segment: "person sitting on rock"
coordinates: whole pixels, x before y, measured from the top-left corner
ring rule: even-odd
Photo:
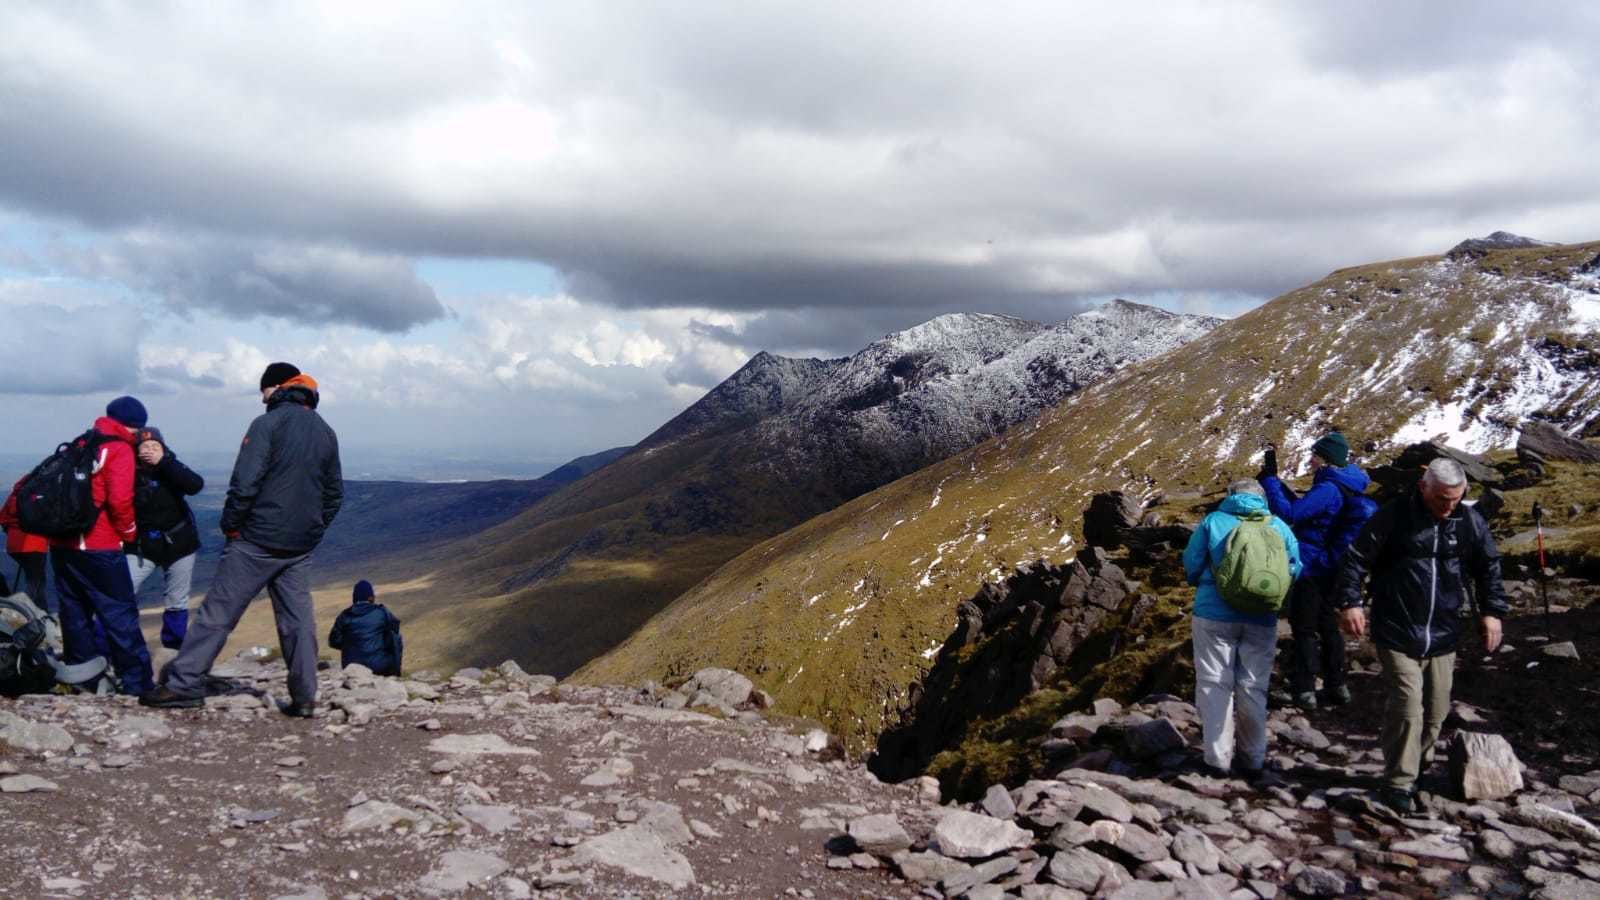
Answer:
[[[328,646],[341,651],[341,667],[361,664],[377,675],[396,676],[401,674],[403,647],[399,620],[384,605],[374,602],[375,594],[371,583],[362,579],[354,586],[351,606],[339,614],[328,636]]]
[[[1370,573],[1371,629],[1382,669],[1385,699],[1381,742],[1385,768],[1381,800],[1402,814],[1416,812],[1415,784],[1422,770],[1432,762],[1435,744],[1449,710],[1454,666],[1468,581],[1472,583],[1481,609],[1485,651],[1493,653],[1501,642],[1501,621],[1510,609],[1500,576],[1500,557],[1486,522],[1474,509],[1459,504],[1468,487],[1463,468],[1452,459],[1439,458],[1430,463],[1416,489],[1384,505],[1368,522],[1348,551],[1333,590],[1345,632],[1358,637],[1368,632],[1362,592]]]
[[[1202,721],[1205,763],[1215,770],[1236,772],[1252,779],[1261,772],[1265,759],[1268,685],[1274,661],[1278,626],[1277,613],[1244,613],[1225,600],[1218,586],[1217,570],[1226,555],[1230,536],[1245,519],[1267,519],[1283,541],[1291,580],[1300,574],[1301,562],[1296,538],[1288,525],[1270,513],[1259,484],[1245,479],[1228,485],[1228,495],[1217,510],[1203,518],[1182,555],[1188,582],[1196,587],[1192,626],[1197,708]],[[1238,721],[1238,754],[1235,750],[1235,716]]]
[[[1299,497],[1279,479],[1275,449],[1268,446],[1258,478],[1272,513],[1290,524],[1298,539],[1305,571],[1294,583],[1287,603],[1293,639],[1293,655],[1290,670],[1290,691],[1294,704],[1303,709],[1316,709],[1319,702],[1315,684],[1320,673],[1324,687],[1320,699],[1325,706],[1342,706],[1351,700],[1346,681],[1345,643],[1339,627],[1338,612],[1328,596],[1346,549],[1377,506],[1364,496],[1370,478],[1357,466],[1350,463],[1346,437],[1334,430],[1314,443],[1311,449],[1312,487]]]

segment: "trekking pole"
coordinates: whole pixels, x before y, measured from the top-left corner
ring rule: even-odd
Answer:
[[[1546,631],[1551,631],[1551,617],[1550,604],[1548,596],[1548,582],[1542,525],[1543,511],[1541,504],[1535,500],[1532,509],[1532,514],[1536,530],[1537,561],[1539,568],[1539,582],[1542,601],[1544,608],[1544,618]]]

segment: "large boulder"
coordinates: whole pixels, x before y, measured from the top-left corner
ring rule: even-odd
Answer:
[[[1600,447],[1570,436],[1556,426],[1543,422],[1531,421],[1523,425],[1516,447],[1519,460],[1526,462],[1567,461],[1586,463],[1600,463]]]
[[[1143,508],[1140,502],[1120,490],[1098,493],[1093,496],[1083,514],[1085,544],[1089,546],[1114,549],[1122,545],[1127,534],[1139,525],[1143,517]]]
[[[985,859],[1010,850],[1027,847],[1032,843],[1032,834],[1010,822],[982,814],[959,810],[951,810],[936,824],[933,835],[941,854],[966,859]]]
[[[704,693],[721,704],[730,707],[737,707],[749,701],[754,686],[750,679],[737,672],[721,668],[705,668],[696,672],[679,690],[692,698],[698,693]]]

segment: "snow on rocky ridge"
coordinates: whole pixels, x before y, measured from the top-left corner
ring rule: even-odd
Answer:
[[[986,580],[1034,559],[1057,563],[1077,552],[1082,510],[1096,491],[1212,491],[1255,470],[1262,442],[1274,441],[1290,471],[1303,466],[1312,441],[1339,425],[1358,449],[1372,442],[1380,459],[1416,434],[1438,432],[1453,446],[1477,450],[1507,446],[1530,415],[1577,432],[1600,418],[1600,369],[1596,368],[1592,281],[1599,244],[1489,251],[1471,258],[1406,261],[1344,269],[1211,330],[1151,363],[1129,365],[1067,397],[1039,417],[754,548],[696,586],[649,624],[650,641],[622,647],[603,669],[612,673],[649,672],[665,662],[765,666],[782,686],[768,685],[781,704],[797,704],[852,739],[871,738],[908,683],[927,667],[926,646],[950,634],[952,611]],[[788,641],[759,648],[717,638],[778,619],[778,609],[791,625]],[[855,583],[871,584],[872,602],[839,630]],[[698,641],[692,645],[671,637],[691,621]],[[726,656],[704,652],[711,644],[732,648]],[[802,599],[820,594],[822,599],[796,613]],[[803,657],[807,674],[792,677]]]

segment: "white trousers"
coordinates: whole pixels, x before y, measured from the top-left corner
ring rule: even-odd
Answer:
[[[126,556],[135,593],[147,578],[159,569],[164,572],[164,606],[166,610],[187,610],[189,606],[193,572],[197,554],[190,554],[163,567],[134,553]]]
[[[1275,655],[1278,627],[1223,622],[1197,617],[1192,619],[1194,660],[1196,676],[1196,705],[1202,722],[1205,763],[1227,771],[1235,760],[1235,717],[1237,721],[1239,763],[1242,768],[1259,769],[1264,761],[1266,742],[1267,692]]]

